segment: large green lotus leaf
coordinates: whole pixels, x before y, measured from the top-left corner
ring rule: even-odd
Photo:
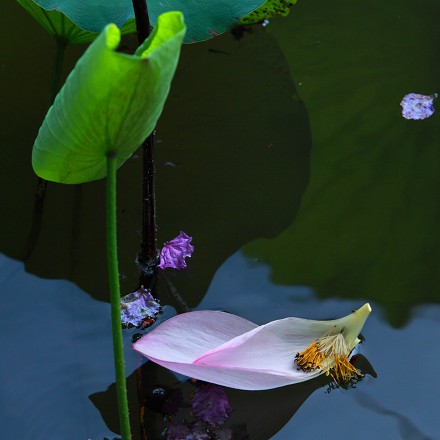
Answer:
[[[264,0],[147,0],[151,24],[155,24],[159,15],[165,12],[177,10],[184,14],[188,30],[185,42],[193,42],[202,41],[213,37],[230,29],[243,17],[263,4]],[[65,14],[75,23],[82,28],[92,32],[99,32],[109,23],[114,23],[121,28],[128,20],[134,18],[132,0],[35,0],[38,5],[47,10],[58,10]]]
[[[241,25],[249,25],[264,22],[264,20],[267,20],[278,15],[285,16],[289,14],[291,6],[295,5],[298,0],[267,0],[264,4],[241,19],[238,24]]]
[[[74,23],[64,14],[56,10],[47,10],[41,7],[33,0],[17,0],[18,3],[26,9],[29,14],[33,16],[48,33],[56,38],[61,40],[67,44],[74,44],[87,43],[97,38],[98,32],[92,32],[84,30]],[[121,34],[125,35],[136,31],[135,19],[130,19],[121,29]]]
[[[369,4],[363,8],[350,0],[329,3],[325,0],[303,2],[288,19],[275,21],[268,29],[282,47],[310,115],[313,137],[311,179],[296,220],[289,228],[273,240],[257,240],[247,247],[248,254],[270,264],[274,281],[282,284],[311,285],[323,297],[339,296],[372,299],[383,306],[391,323],[401,325],[409,318],[411,307],[424,303],[440,303],[440,197],[440,128],[438,112],[425,121],[408,121],[401,116],[400,100],[409,92],[432,94],[439,91],[439,69],[438,44],[440,33],[436,20],[440,11],[439,3],[429,0],[423,11],[413,2],[394,0]]]
[[[18,3],[26,9],[29,14],[33,16],[35,20],[39,22],[42,27],[51,35],[62,40],[67,44],[72,44],[85,43],[93,40],[98,34],[97,32],[89,32],[82,29],[75,24],[66,16],[60,12],[55,10],[47,10],[40,7],[32,0],[17,0]]]
[[[177,64],[185,31],[183,17],[180,12],[170,12],[160,16],[155,31],[132,56],[114,51],[120,43],[120,32],[115,24],[108,25],[80,59],[48,112],[34,145],[32,159],[33,168],[37,175],[47,180],[62,183],[81,183],[99,179],[106,175],[106,159],[108,154],[115,154],[118,166],[125,162],[153,130],[163,108]]]

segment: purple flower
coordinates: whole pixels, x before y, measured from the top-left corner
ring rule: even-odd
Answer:
[[[192,411],[196,417],[212,426],[219,426],[225,422],[233,409],[229,403],[226,393],[223,387],[214,384],[206,383],[197,388],[192,401]]]
[[[194,250],[194,247],[190,244],[192,237],[188,236],[185,232],[181,231],[177,237],[170,241],[165,244],[161,251],[160,258],[160,264],[157,266],[162,269],[169,268],[182,269],[186,268],[185,258],[190,257]]]
[[[161,307],[159,303],[152,295],[150,290],[146,289],[142,286],[140,289],[121,298],[120,304],[121,310],[121,317],[122,325],[126,327],[137,327],[146,328],[154,322],[157,315],[161,311]]]
[[[438,95],[436,93],[433,95],[423,95],[414,93],[410,93],[405,95],[400,104],[402,107],[402,116],[406,119],[411,119],[418,120],[425,119],[431,116],[435,111],[433,101]]]

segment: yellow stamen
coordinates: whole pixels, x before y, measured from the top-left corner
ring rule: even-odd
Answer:
[[[350,351],[347,346],[346,342],[342,333],[334,335],[327,335],[321,338],[315,340],[303,351],[295,355],[295,363],[305,372],[309,372],[321,369],[326,375],[331,377],[337,384],[346,385],[352,381],[361,378],[363,374],[351,364],[348,358]]]

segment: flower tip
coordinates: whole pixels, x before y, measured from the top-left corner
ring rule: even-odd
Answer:
[[[359,331],[358,329],[359,332],[372,311],[372,309],[369,303],[367,303],[363,305],[363,306],[356,310],[353,310],[354,322],[357,322],[358,326],[360,326]]]
[[[357,310],[357,312],[366,313],[370,314],[372,311],[372,309],[369,303],[365,303],[361,308]]]

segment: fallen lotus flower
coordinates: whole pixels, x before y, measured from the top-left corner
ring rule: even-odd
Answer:
[[[425,119],[431,116],[435,112],[433,100],[438,97],[436,93],[432,95],[425,95],[413,93],[408,93],[410,94],[405,95],[400,104],[402,107],[402,116],[406,119],[420,120]]]
[[[186,268],[186,263],[185,258],[191,256],[195,248],[190,244],[192,237],[188,236],[184,231],[180,231],[179,235],[165,244],[161,251],[160,256],[160,264],[157,266],[162,269],[169,268],[182,269]]]
[[[137,341],[132,347],[157,364],[184,375],[220,385],[245,390],[259,390],[275,388],[308,380],[324,373],[331,376],[335,381],[343,384],[361,374],[348,360],[350,353],[359,342],[358,336],[371,310],[370,304],[366,304],[359,309],[340,319],[325,321],[317,321],[291,317],[271,322],[260,326],[238,316],[218,311],[198,311],[181,314],[166,321]]]

